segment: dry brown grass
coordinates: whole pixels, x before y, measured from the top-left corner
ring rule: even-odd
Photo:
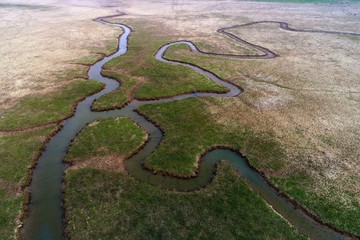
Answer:
[[[43,92],[56,87],[62,84],[58,79],[69,80],[72,78],[71,73],[76,69],[84,69],[82,77],[86,77],[86,67],[72,64],[86,56],[98,56],[97,52],[105,52],[108,54],[113,51],[116,44],[116,36],[121,32],[118,28],[107,26],[91,21],[91,19],[102,15],[110,14],[111,10],[101,9],[91,9],[84,7],[69,6],[57,5],[49,1],[47,5],[45,1],[37,1],[46,4],[47,8],[41,9],[32,9],[13,7],[0,8],[0,56],[2,56],[0,63],[0,96],[0,112],[3,110],[12,106],[23,96],[31,95],[39,91]],[[110,45],[114,46],[111,50],[106,48]]]
[[[75,170],[85,168],[92,168],[116,172],[123,172],[125,171],[124,166],[124,162],[126,158],[124,156],[116,155],[109,155],[105,156],[97,157],[92,157],[88,159],[75,159],[73,160],[74,164],[70,166],[67,170],[67,171],[71,170]]]

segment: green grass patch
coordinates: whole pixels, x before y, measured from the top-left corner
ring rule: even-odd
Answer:
[[[13,239],[14,231],[16,224],[15,220],[22,208],[22,204],[24,200],[24,195],[19,193],[20,186],[27,182],[27,177],[28,169],[31,165],[34,158],[45,140],[46,136],[48,136],[53,129],[53,127],[49,127],[34,131],[16,134],[17,135],[1,136],[0,139],[0,233],[1,239]]]
[[[4,180],[14,182],[20,182],[24,178],[28,168],[30,165],[30,161],[34,158],[37,151],[42,145],[45,138],[50,132],[54,127],[49,127],[43,129],[21,133],[14,135],[4,136],[0,137],[0,159],[1,163],[0,172],[1,179]]]
[[[75,103],[88,95],[90,95],[102,89],[103,84],[96,81],[73,81],[64,86],[59,90],[55,92],[37,96],[24,97],[14,108],[7,111],[0,119],[0,130],[11,130],[36,126],[59,121],[71,115]]]
[[[105,69],[110,70],[115,70],[120,69],[125,71],[130,75],[137,77],[145,77],[147,80],[145,84],[139,88],[135,95],[136,98],[143,99],[166,97],[196,91],[206,91],[227,92],[223,86],[217,84],[198,73],[183,66],[177,66],[170,64],[160,62],[155,59],[154,55],[161,46],[169,42],[176,40],[175,37],[171,37],[171,33],[159,30],[158,26],[154,26],[149,23],[146,24],[146,29],[144,23],[132,21],[131,24],[135,31],[130,35],[128,52],[124,55],[118,58],[112,60],[105,65]]]
[[[234,129],[223,126],[211,120],[204,110],[207,106],[204,102],[197,99],[187,99],[187,100],[151,105],[144,105],[139,108],[140,112],[144,114],[157,123],[158,123],[165,133],[164,139],[158,149],[145,162],[145,166],[156,171],[165,172],[185,176],[190,176],[196,169],[196,156],[203,152],[203,150],[211,147],[215,145],[226,145],[242,151],[249,159],[254,166],[262,170],[278,170],[282,168],[283,151],[272,134],[268,132],[259,133],[255,133],[245,126]],[[211,102],[211,97],[206,99]]]
[[[192,53],[187,45],[174,45],[176,46],[171,46],[165,54],[165,56],[167,59],[180,61],[195,64],[212,72],[224,79],[228,79],[236,75],[243,73],[244,70],[252,70],[253,67],[259,66],[261,62],[257,60],[247,60],[226,58],[222,57],[210,56],[199,55]]]
[[[331,136],[325,135],[322,135],[318,136],[321,141],[331,147],[335,145],[335,139]]]
[[[315,183],[307,173],[301,172],[285,178],[279,177],[271,177],[271,180],[287,194],[299,202],[313,213],[320,219],[325,222],[329,223],[337,228],[354,234],[360,237],[360,203],[356,198],[355,194],[350,192],[346,193],[346,203],[340,197],[337,190],[333,188],[327,193],[319,193],[314,190],[313,186]]]
[[[1,239],[4,240],[10,240],[14,239],[14,231],[16,227],[16,218],[18,217],[19,211],[21,211],[22,204],[24,200],[24,196],[23,195],[16,197],[10,198],[6,198],[1,192],[1,188],[0,191],[0,231]]]
[[[145,162],[145,166],[156,171],[165,172],[188,176],[196,169],[194,157],[201,153],[204,149],[214,145],[229,145],[241,151],[249,160],[254,167],[269,174],[273,182],[277,184],[280,189],[312,212],[323,221],[331,224],[340,229],[359,235],[360,225],[359,215],[360,205],[354,193],[350,193],[340,196],[335,188],[328,189],[315,193],[314,186],[316,182],[304,173],[280,177],[276,177],[276,171],[281,170],[285,163],[285,157],[281,146],[277,141],[275,136],[270,132],[261,133],[252,131],[247,127],[234,127],[216,123],[203,110],[212,103],[211,97],[202,100],[194,99],[151,105],[140,106],[140,111],[163,128],[165,133],[163,141],[159,147]]]
[[[146,136],[142,129],[135,124],[131,120],[124,118],[117,118],[113,119],[109,119],[91,123],[82,130],[71,146],[65,160],[71,162],[78,158],[86,159],[94,156],[117,155],[128,156],[146,140]]]
[[[137,82],[137,79],[130,77],[126,75],[121,75],[117,73],[109,71],[103,71],[103,75],[110,78],[118,80],[121,83],[119,88],[118,88],[112,92],[103,96],[95,101],[92,106],[92,109],[99,111],[114,108],[119,108],[121,107],[128,102],[131,98],[131,93],[134,89],[135,86]]]
[[[304,239],[266,204],[259,196],[249,189],[232,167],[226,163],[220,163],[218,173],[214,180],[207,188],[189,193],[180,193],[162,190],[144,183],[140,183],[126,174],[104,172],[99,170],[85,169],[77,171],[71,171],[66,174],[66,186],[65,199],[67,208],[68,228],[72,239],[143,239],[145,235],[147,239]]]

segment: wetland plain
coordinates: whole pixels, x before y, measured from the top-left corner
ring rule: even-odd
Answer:
[[[5,239],[62,239],[68,237],[72,239],[136,239],[145,237],[149,239],[307,239],[357,239],[360,235],[360,106],[360,60],[360,4],[356,1],[291,1],[267,2],[202,0],[166,1],[137,0],[133,1],[68,1],[35,0],[23,2],[0,2],[1,81],[0,114],[0,235]],[[289,215],[290,211],[298,212],[302,218],[295,220]],[[254,182],[264,185],[264,189],[258,187]],[[303,221],[311,224],[304,227]]]

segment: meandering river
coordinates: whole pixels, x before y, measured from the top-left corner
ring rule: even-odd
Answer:
[[[92,121],[117,117],[126,117],[131,119],[145,130],[149,135],[149,140],[143,148],[126,162],[125,168],[136,179],[167,189],[175,189],[179,191],[190,191],[207,186],[212,179],[216,165],[221,160],[227,160],[233,165],[241,176],[248,184],[256,192],[278,213],[300,232],[313,239],[348,239],[347,235],[342,234],[317,221],[306,212],[289,201],[287,197],[279,194],[262,176],[258,171],[254,170],[240,154],[232,150],[221,148],[214,149],[206,153],[201,160],[197,177],[187,179],[181,179],[174,177],[155,174],[143,168],[142,163],[160,145],[163,135],[160,129],[140,115],[135,111],[140,105],[183,100],[187,98],[211,96],[216,97],[233,97],[238,95],[242,92],[240,88],[219,78],[214,74],[197,66],[180,62],[165,59],[163,55],[170,46],[180,44],[187,44],[194,53],[248,59],[264,59],[277,57],[277,54],[263,47],[248,42],[226,31],[231,28],[252,25],[264,22],[256,22],[219,29],[218,32],[224,34],[238,42],[262,51],[263,55],[245,55],[211,54],[200,51],[191,41],[182,41],[166,44],[159,49],[155,56],[157,60],[171,64],[183,65],[207,77],[213,81],[227,88],[228,92],[222,94],[214,93],[194,93],[155,100],[140,101],[135,99],[121,109],[99,112],[91,112],[91,104],[97,99],[111,92],[120,86],[119,82],[101,75],[102,67],[109,61],[126,53],[128,45],[128,38],[132,30],[126,25],[109,22],[107,19],[122,15],[122,14],[94,19],[100,23],[114,25],[122,29],[123,33],[119,36],[118,50],[113,54],[104,58],[91,66],[88,72],[88,78],[96,80],[105,84],[105,88],[101,91],[88,97],[77,105],[74,115],[65,121],[60,131],[49,141],[40,157],[32,175],[32,179],[29,189],[31,196],[28,216],[24,221],[23,232],[25,239],[65,239],[64,232],[65,227],[62,190],[64,173],[66,166],[63,161],[71,142],[75,138],[79,131]],[[312,30],[299,30],[290,28],[285,22],[272,22],[289,31],[337,34],[347,34],[359,36],[359,34]]]

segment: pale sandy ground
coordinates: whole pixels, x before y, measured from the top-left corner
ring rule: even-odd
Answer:
[[[291,33],[283,31],[272,25],[265,24],[254,27],[233,31],[246,39],[271,49],[280,54],[280,58],[269,60],[255,69],[244,63],[239,63],[239,75],[233,77],[237,83],[245,88],[246,92],[239,98],[224,102],[225,107],[207,109],[216,116],[225,116],[222,111],[239,106],[236,112],[224,120],[217,118],[219,122],[236,125],[238,117],[248,118],[250,123],[255,115],[259,130],[271,128],[282,143],[289,141],[288,152],[304,150],[304,161],[289,158],[289,168],[299,170],[305,168],[321,180],[317,187],[326,189],[326,185],[332,182],[356,194],[360,203],[360,74],[360,39],[355,37],[302,33]],[[234,52],[234,46],[216,33],[217,28],[254,21],[267,20],[286,21],[296,28],[321,29],[360,32],[360,5],[342,3],[336,4],[251,3],[232,0],[226,1],[174,1],[127,0],[121,1],[68,1],[46,1],[46,9],[35,9],[0,7],[0,53],[2,57],[0,61],[0,111],[13,105],[22,96],[29,95],[36,89],[41,89],[56,85],[54,74],[74,67],[72,62],[88,54],[95,48],[99,51],[108,42],[113,40],[118,30],[91,21],[92,18],[115,13],[115,9],[128,13],[127,18],[147,18],[161,27],[179,35],[179,39],[187,39],[199,42],[206,42],[215,46],[220,46],[223,51]],[[333,144],[329,145],[320,140],[322,136],[330,137]],[[26,4],[41,4],[45,1],[26,1]]]
[[[43,1],[27,1],[22,4],[29,4],[32,2],[38,6],[41,4],[45,7],[38,7],[29,8],[26,6],[17,7],[9,5],[7,1],[0,1],[0,93],[0,112],[5,109],[14,105],[20,97],[32,94],[36,91],[43,91],[60,84],[56,82],[55,75],[63,73],[67,70],[79,67],[73,64],[78,59],[86,56],[95,51],[102,51],[106,45],[107,41],[114,41],[119,33],[118,29],[91,21],[92,18],[113,13],[111,10],[92,7],[82,7],[60,4],[49,1],[45,3]]]

